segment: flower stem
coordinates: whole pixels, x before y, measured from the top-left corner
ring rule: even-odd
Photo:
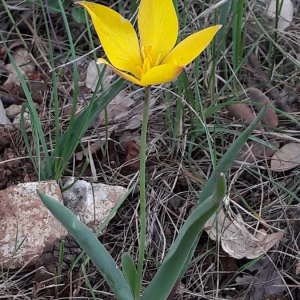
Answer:
[[[150,92],[150,86],[145,88],[145,97],[144,104],[143,119],[141,136],[140,159],[140,229],[139,252],[139,257],[138,261],[136,282],[135,295],[135,300],[140,299],[140,295],[142,279],[142,274],[143,268],[145,247],[146,233],[146,180],[145,176],[146,166],[146,145],[147,129],[149,114]]]

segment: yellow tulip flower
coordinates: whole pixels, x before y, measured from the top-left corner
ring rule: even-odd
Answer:
[[[175,46],[178,35],[178,21],[175,9],[172,0],[141,0],[138,15],[138,25],[140,42],[131,23],[114,10],[102,5],[84,1],[76,2],[78,4],[86,8],[89,13],[105,52],[110,62],[102,58],[98,59],[98,63],[103,63],[109,66],[120,76],[134,83],[145,87],[147,86],[169,82],[176,78],[183,70],[185,66],[195,59],[209,44],[221,26],[219,25],[212,26],[191,35]]]

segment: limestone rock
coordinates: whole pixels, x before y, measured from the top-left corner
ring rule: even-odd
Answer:
[[[37,256],[42,253],[45,247],[54,243],[57,239],[61,239],[67,235],[67,231],[54,217],[42,203],[37,194],[37,189],[62,203],[61,193],[58,184],[54,181],[48,181],[46,182],[32,182],[19,184],[0,191],[0,264],[5,268],[10,262],[12,268],[20,267],[29,261],[32,265],[36,259],[31,260],[33,256]],[[22,244],[15,254],[15,242],[17,239],[17,247]]]
[[[30,116],[28,112],[25,111],[23,117],[24,115],[25,125],[30,126],[31,124]],[[21,122],[21,113],[20,113],[16,115],[13,121],[13,124],[20,124]]]
[[[11,124],[10,120],[7,118],[5,109],[1,100],[0,101],[0,124],[5,124],[3,125],[10,124]]]
[[[118,202],[127,191],[124,187],[118,186],[112,186],[100,183],[92,183],[82,180],[78,180],[70,189],[66,190],[63,194],[64,203],[78,218],[80,220],[89,227],[96,230],[104,220],[109,214]],[[73,177],[67,181],[64,187],[70,186],[74,181]]]

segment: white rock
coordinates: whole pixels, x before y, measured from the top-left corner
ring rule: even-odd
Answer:
[[[37,194],[37,189],[62,203],[61,193],[58,184],[54,181],[46,182],[32,182],[19,184],[0,191],[0,263],[5,269],[11,261],[11,268],[16,268],[22,266],[29,261],[32,265],[36,260],[31,260],[32,257],[41,254],[44,248],[67,235],[67,231],[55,218],[42,203]],[[15,254],[15,242],[17,238],[17,247],[24,239],[24,241]],[[10,260],[14,256],[13,261]]]
[[[29,113],[25,111],[24,113],[24,117],[25,123],[27,126],[31,125],[31,122]],[[16,115],[13,121],[13,124],[20,124],[21,122],[21,113],[17,114],[19,115]]]
[[[292,24],[294,11],[294,6],[291,0],[283,0],[282,7],[281,6],[281,2],[280,0],[279,3],[279,9],[281,7],[281,9],[278,21],[278,27],[276,27],[280,30],[284,30]],[[271,0],[266,10],[266,15],[272,19],[274,24],[272,25],[275,25],[276,15],[276,0]],[[264,2],[269,2],[265,0]]]
[[[124,187],[118,186],[112,186],[100,183],[92,183],[82,180],[78,180],[70,189],[66,190],[63,194],[64,203],[78,218],[80,220],[89,227],[96,230],[109,214],[118,202],[127,191]],[[67,181],[64,187],[70,186],[74,181],[73,177]]]
[[[0,124],[6,125],[7,124],[11,124],[11,123],[6,114],[6,111],[1,100],[0,101]]]

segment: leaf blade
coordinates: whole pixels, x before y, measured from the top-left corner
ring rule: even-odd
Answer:
[[[52,156],[51,167],[52,173],[55,173],[55,179],[59,179],[60,176],[68,162],[72,156],[82,137],[85,133],[88,128],[93,121],[100,113],[113,99],[124,87],[126,83],[124,79],[119,78],[106,90],[85,109],[75,120],[72,127],[68,127],[61,137],[59,146],[52,151]],[[62,157],[63,163],[61,166],[59,171],[54,172],[55,164],[55,157]],[[69,136],[68,143],[66,143],[68,135]],[[64,154],[63,158],[61,154]]]
[[[135,290],[136,284],[136,279],[137,273],[135,265],[131,257],[128,253],[124,253],[124,254],[122,257],[122,266],[123,272],[128,283],[130,287],[132,292],[136,291]]]
[[[171,291],[185,265],[190,252],[193,247],[194,243],[206,222],[210,217],[218,208],[225,194],[226,188],[226,184],[224,174],[220,174],[219,178],[217,179],[217,183],[213,193],[206,201],[196,208],[186,221],[179,233],[179,234],[164,260],[163,263],[149,285],[146,289],[141,299],[144,300],[165,300]]]
[[[102,274],[114,293],[118,300],[133,300],[133,297],[128,285],[123,275],[117,266],[115,262],[109,253],[102,244],[92,232],[92,231],[76,218],[76,216],[67,208],[52,198],[38,191],[38,194],[41,200],[50,211],[63,225],[73,236],[81,247],[84,249],[87,254],[93,261],[95,265]]]
[[[242,147],[261,120],[264,114],[266,107],[264,107],[256,118],[248,127],[239,137],[220,160],[217,166],[213,172],[211,176],[207,182],[200,196],[199,201],[197,205],[197,209],[202,206],[206,199],[208,200],[212,193],[215,182],[220,173],[226,174],[231,165],[235,159],[236,156],[239,152]],[[190,251],[187,255],[184,263],[174,283],[180,279],[186,271],[192,257],[199,238],[196,238],[192,247]],[[148,300],[145,296],[145,298],[143,294],[142,300]],[[149,288],[152,283],[151,281],[146,290]],[[155,299],[157,300],[161,298]],[[149,296],[146,294],[147,297]]]

